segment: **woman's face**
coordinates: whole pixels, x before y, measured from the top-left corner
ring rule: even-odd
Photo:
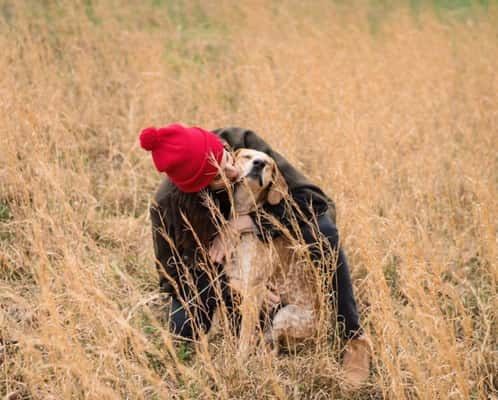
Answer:
[[[225,149],[219,168],[219,173],[210,184],[209,186],[211,190],[218,190],[226,188],[227,183],[236,181],[238,179],[240,172],[235,165],[235,161],[232,155],[229,151]]]

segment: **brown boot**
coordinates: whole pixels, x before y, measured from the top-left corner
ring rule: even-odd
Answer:
[[[368,379],[370,370],[370,362],[372,351],[372,343],[366,334],[363,334],[355,339],[351,339],[346,345],[343,363],[343,368],[346,380],[353,388],[359,387],[362,383]]]

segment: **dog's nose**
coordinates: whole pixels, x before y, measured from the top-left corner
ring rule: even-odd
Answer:
[[[257,169],[263,169],[266,164],[267,163],[263,160],[259,159],[254,159],[253,162],[253,167]]]

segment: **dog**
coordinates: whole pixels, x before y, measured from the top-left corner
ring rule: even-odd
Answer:
[[[309,265],[296,248],[289,240],[282,236],[275,239],[270,243],[261,242],[254,232],[243,232],[232,244],[232,256],[226,261],[225,270],[231,287],[240,297],[241,326],[238,351],[242,358],[248,354],[254,341],[260,313],[266,298],[270,296],[269,287],[280,299],[281,308],[274,315],[271,326],[264,334],[265,339],[273,346],[274,352],[278,353],[280,345],[284,343],[290,344],[313,336],[316,331],[319,299],[318,294],[317,280]],[[233,195],[235,215],[241,215],[260,210],[265,203],[276,205],[282,200],[289,198],[287,185],[274,160],[265,153],[249,149],[239,149],[235,154],[236,163],[242,172],[240,181],[236,184]]]

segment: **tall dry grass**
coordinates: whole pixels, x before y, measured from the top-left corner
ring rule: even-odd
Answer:
[[[296,1],[276,2],[122,1],[4,1],[0,2],[0,302],[0,395],[6,399],[225,398],[307,398],[476,399],[496,398],[497,354],[498,104],[498,11],[495,3],[433,2],[332,3],[320,0],[307,5]],[[140,128],[179,121],[211,128],[236,125],[254,129],[336,199],[338,224],[351,266],[363,323],[375,345],[370,385],[352,395],[342,391],[339,346],[321,342],[294,355],[278,357],[255,355],[244,365],[237,365],[230,340],[203,340],[197,349],[173,343],[162,321],[152,251],[148,203],[160,179],[137,139]]]

